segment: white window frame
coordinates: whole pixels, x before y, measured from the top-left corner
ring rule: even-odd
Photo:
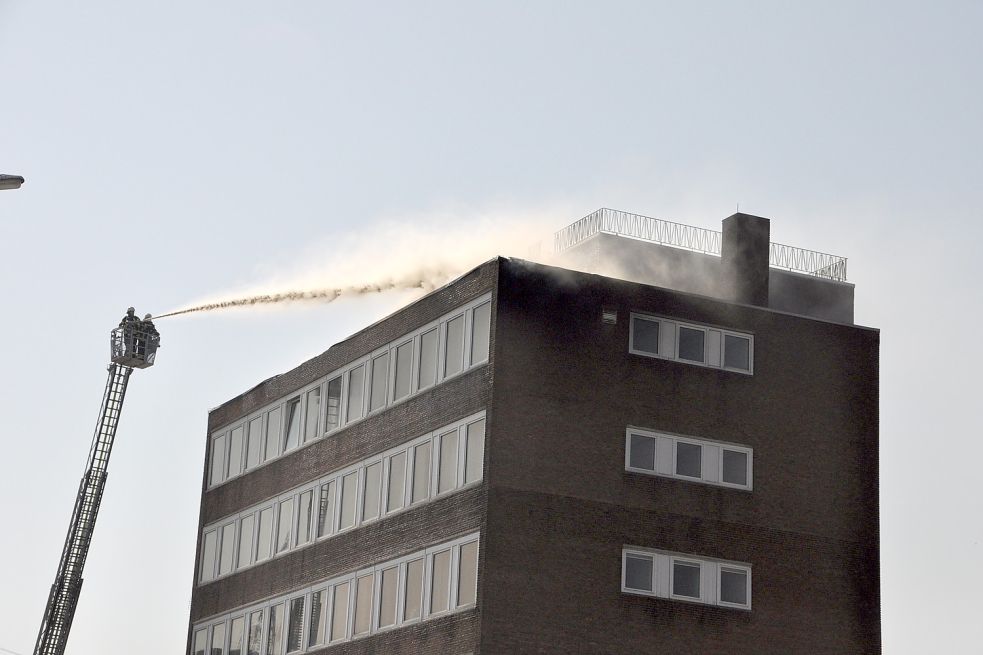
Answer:
[[[717,592],[717,604],[724,607],[749,610],[751,609],[751,596],[752,590],[751,567],[744,564],[720,562],[716,576]],[[722,600],[722,574],[725,569],[745,574],[746,578],[746,589],[747,603],[743,604],[729,602]]]
[[[752,333],[742,332],[723,327],[686,321],[640,312],[630,312],[628,353],[645,357],[677,362],[698,367],[710,368],[752,376],[754,372],[754,337]],[[680,328],[685,328],[702,331],[704,335],[704,362],[679,358]],[[634,343],[634,327],[636,319],[659,323],[659,333],[658,354],[636,349]],[[726,335],[746,339],[749,343],[749,366],[748,370],[724,366]]]
[[[753,447],[724,441],[694,437],[632,426],[627,426],[624,443],[625,451],[625,468],[627,472],[671,478],[678,480],[724,487],[731,489],[753,492],[753,479],[754,463]],[[656,439],[655,471],[631,466],[631,439],[632,435]],[[686,443],[701,446],[701,478],[676,473],[677,461],[678,443]],[[747,458],[747,485],[742,485],[723,481],[723,454],[725,450],[743,453]]]
[[[639,430],[633,430],[629,428],[626,433],[625,452],[625,470],[628,471],[646,474],[652,474],[657,473],[660,462],[658,450],[659,440],[657,436],[649,434],[645,431]],[[653,469],[649,469],[632,466],[631,461],[631,444],[632,436],[637,436],[652,440],[654,443]]]
[[[489,312],[489,351],[481,361],[471,361],[471,343],[475,309],[492,301],[492,293],[488,292],[475,299],[339,368],[291,393],[211,432],[209,436],[209,466],[206,489],[210,490],[229,481],[258,469],[280,458],[298,451],[327,436],[380,413],[425,391],[466,373],[472,369],[489,363],[493,330],[492,311]],[[244,427],[242,470],[234,475],[228,471],[228,438],[224,460],[222,481],[211,481],[210,457],[213,440],[224,433],[230,436],[232,428]],[[445,375],[446,328],[448,322],[460,316],[464,316],[462,370],[452,375]],[[422,335],[433,329],[437,330],[436,376],[434,385],[421,389],[419,385],[419,361]],[[370,412],[372,367],[373,358],[388,353],[389,359],[386,389],[386,400],[382,407]],[[395,360],[397,347],[412,342],[410,393],[399,399],[395,399]],[[348,418],[348,397],[349,375],[352,370],[362,365],[366,366],[363,380],[362,415],[357,418]],[[300,437],[298,446],[285,451],[286,402],[300,397]],[[341,390],[338,426],[327,431],[328,383],[337,377],[341,377]],[[321,390],[317,436],[305,441],[306,431],[308,393],[319,386]],[[258,417],[262,417],[259,464],[247,469],[247,460],[249,435],[248,423]],[[280,409],[280,436],[277,453],[266,460],[266,445],[269,411]]]
[[[623,594],[653,597],[679,602],[718,606],[726,608],[748,611],[752,610],[752,567],[750,563],[733,561],[658,549],[627,545],[622,548],[621,563],[621,590]],[[626,586],[627,556],[651,558],[653,563],[653,588],[651,592]],[[673,593],[675,562],[700,566],[700,598]],[[720,600],[721,592],[721,573],[725,569],[746,574],[746,585],[747,604],[730,603]]]
[[[456,435],[458,441],[454,470],[454,485],[440,494],[439,498],[481,485],[484,480],[484,458],[488,441],[487,412],[482,410],[383,452],[373,455],[256,504],[237,513],[211,522],[203,528],[202,535],[234,521],[236,526],[236,539],[240,539],[242,519],[250,515],[254,517],[250,564],[241,567],[238,562],[231,572],[222,576],[216,574],[209,582],[231,575],[348,531],[357,529],[438,499],[440,452],[441,437],[450,434]],[[465,483],[467,460],[467,427],[479,422],[485,422],[481,471],[476,480]],[[390,459],[401,453],[406,453],[406,473],[404,477],[404,500],[402,508],[387,510]],[[430,465],[427,497],[410,504],[415,469],[413,465],[417,447],[430,444]],[[365,519],[364,508],[367,467],[377,463],[381,463],[380,499],[378,517]],[[334,503],[329,533],[323,536],[317,535],[321,485],[334,482]],[[355,513],[354,524],[343,529],[340,525],[344,478],[352,474],[356,474]],[[297,542],[299,519],[300,495],[312,490],[314,507],[310,540],[302,544]],[[271,556],[257,561],[259,538],[260,514],[269,508],[273,514]],[[280,523],[280,502],[290,501],[293,515],[290,545],[284,550],[277,552]],[[201,580],[199,575],[199,584],[208,584]]]
[[[657,579],[659,578],[654,555],[650,553],[632,552],[623,552],[621,588],[623,593],[635,593],[645,595],[654,594],[657,587]],[[650,580],[651,591],[628,586],[627,581],[627,558],[630,556],[639,559],[646,559],[652,564],[652,572]]]
[[[290,654],[319,650],[331,645],[358,640],[375,634],[388,632],[428,620],[475,609],[480,589],[476,587],[475,602],[457,606],[460,589],[459,571],[462,548],[469,544],[477,544],[476,561],[480,567],[480,533],[476,532],[393,559],[283,593],[249,605],[241,606],[221,615],[208,617],[193,625],[191,647],[193,653],[195,635],[200,631],[205,630],[206,649],[210,649],[214,626],[224,625],[225,633],[224,646],[226,654],[231,636],[231,622],[239,617],[243,620],[244,642],[248,643],[250,615],[258,611],[263,613],[261,624],[262,648],[265,653],[269,632],[269,624],[273,608],[282,604],[284,609],[280,648],[285,655],[290,624],[291,602],[298,598],[304,598],[304,609],[302,613],[301,649]],[[433,555],[450,550],[448,602],[448,609],[433,613],[429,613]],[[382,572],[393,568],[397,571],[396,622],[393,626],[379,627],[381,600]],[[424,562],[420,618],[405,619],[406,595],[409,563],[420,560]],[[372,575],[370,607],[370,630],[364,634],[354,635],[355,605],[358,578]],[[326,594],[325,611],[325,631],[323,644],[310,646],[310,640],[313,593],[318,591]],[[334,612],[335,587],[348,583],[348,602],[345,612],[345,636],[331,641]],[[480,577],[480,571],[476,570],[476,576]]]
[[[704,458],[705,450],[703,442],[693,439],[680,437],[676,437],[673,441],[672,459],[673,477],[686,480],[703,482],[705,479],[705,474]],[[678,447],[680,443],[695,446],[700,449],[700,476],[694,476],[678,472]]]
[[[704,569],[703,562],[688,556],[671,555],[669,558],[669,595],[670,599],[706,604],[706,595],[704,591]],[[691,596],[683,594],[677,594],[675,591],[675,570],[677,564],[688,566],[697,570],[699,574],[698,587],[698,596]]]

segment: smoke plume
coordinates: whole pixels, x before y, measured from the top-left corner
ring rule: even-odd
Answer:
[[[157,318],[246,307],[274,306],[300,302],[330,303],[341,298],[398,291],[416,291],[421,295],[434,290],[496,255],[512,256],[544,262],[552,250],[552,233],[566,222],[569,211],[554,210],[520,214],[513,212],[444,212],[438,215],[408,216],[397,221],[361,225],[357,234],[339,235],[306,245],[302,251],[285,253],[281,261],[270,261],[259,275],[268,281],[262,284],[204,299],[153,317]]]

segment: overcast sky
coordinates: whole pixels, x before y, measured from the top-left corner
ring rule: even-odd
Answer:
[[[0,192],[0,407],[3,411],[0,556],[0,648],[30,654],[61,549],[105,381],[109,331],[129,304],[155,314],[231,290],[268,285],[357,253],[367,275],[401,248],[385,225],[395,222],[444,237],[439,246],[469,257],[468,240],[488,233],[489,219],[559,227],[603,205],[716,229],[735,208],[772,218],[772,240],[848,256],[858,323],[881,328],[881,501],[883,636],[887,653],[963,652],[976,643],[983,601],[980,384],[981,342],[971,328],[980,320],[983,152],[983,2],[492,2],[165,2],[0,0],[0,172],[26,176],[22,190]],[[410,299],[406,293],[263,313],[242,311],[162,321],[163,345],[156,367],[133,374],[69,648],[73,653],[180,653],[186,639],[208,409],[319,352]]]

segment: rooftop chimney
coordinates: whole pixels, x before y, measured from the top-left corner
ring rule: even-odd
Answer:
[[[723,220],[723,234],[721,260],[722,289],[726,298],[734,302],[767,307],[769,297],[769,270],[770,220],[765,218],[741,213],[736,213]]]

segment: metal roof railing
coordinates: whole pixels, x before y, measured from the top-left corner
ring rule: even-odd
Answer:
[[[560,253],[573,247],[600,233],[611,234],[717,256],[721,254],[722,232],[682,224],[608,208],[601,208],[555,233],[554,238],[554,252]],[[770,266],[838,281],[846,281],[847,259],[843,257],[771,242],[769,253]]]

